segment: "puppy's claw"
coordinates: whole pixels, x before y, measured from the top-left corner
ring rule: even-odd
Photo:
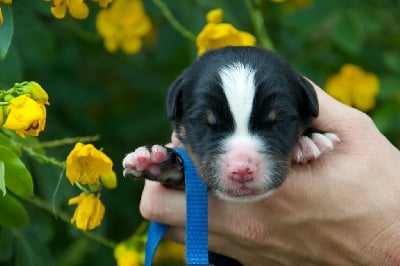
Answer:
[[[143,175],[143,172],[134,170],[130,168],[124,168],[123,173],[123,175],[124,177],[139,178]]]

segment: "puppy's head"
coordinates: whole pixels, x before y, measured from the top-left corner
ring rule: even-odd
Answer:
[[[175,131],[193,160],[201,177],[215,194],[223,199],[235,201],[253,201],[267,196],[284,181],[288,169],[291,152],[298,138],[309,125],[313,117],[318,116],[318,103],[313,87],[279,57],[272,53],[262,49],[253,47],[228,47],[206,53],[191,65],[169,88],[167,98],[167,113]]]

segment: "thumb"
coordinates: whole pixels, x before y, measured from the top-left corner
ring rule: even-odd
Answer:
[[[310,80],[307,79],[313,87],[317,95],[319,106],[319,114],[317,118],[313,120],[312,127],[313,127],[319,130],[336,133],[340,130],[339,124],[343,128],[343,122],[344,118],[348,118],[354,115],[354,112],[358,113],[359,111],[340,102],[333,98],[324,91],[318,86]]]

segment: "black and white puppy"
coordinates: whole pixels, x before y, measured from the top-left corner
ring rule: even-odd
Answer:
[[[311,121],[318,115],[318,101],[312,85],[295,71],[278,56],[261,48],[251,47],[228,47],[208,52],[199,58],[175,80],[168,90],[167,99],[167,113],[177,137],[189,154],[202,178],[211,190],[221,199],[240,202],[263,199],[280,186],[285,179],[291,162],[307,162],[332,149],[339,139],[335,134],[317,131],[310,128]],[[126,156],[123,161],[124,175],[149,178],[170,185],[178,185],[184,182],[181,167],[182,163],[178,155],[172,150],[160,145],[150,147],[142,146]]]

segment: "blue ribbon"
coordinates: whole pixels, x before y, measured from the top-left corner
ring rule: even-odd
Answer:
[[[179,154],[183,161],[184,165],[184,169],[186,193],[186,265],[209,265],[208,258],[208,198],[207,187],[200,178],[194,165],[184,150],[180,148],[173,148]],[[158,245],[169,226],[167,225],[151,221],[148,233],[148,237],[146,245],[146,249],[145,266],[151,266]]]

